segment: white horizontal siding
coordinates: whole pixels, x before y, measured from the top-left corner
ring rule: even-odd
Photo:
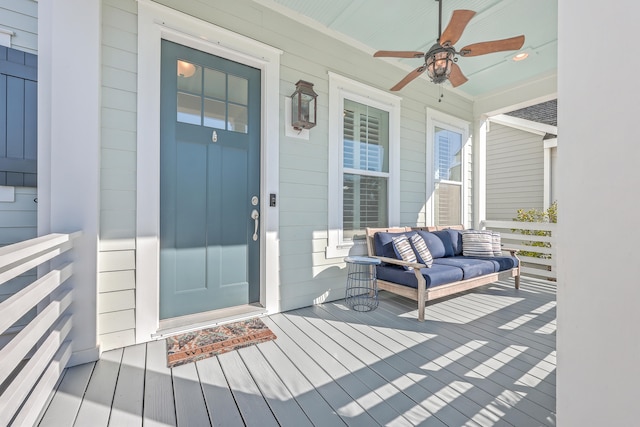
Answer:
[[[102,351],[135,343],[135,254],[136,190],[136,135],[137,87],[137,4],[135,0],[104,0],[102,4],[102,118],[101,143],[100,247],[98,285],[98,332]]]
[[[516,217],[518,209],[542,209],[544,194],[544,152],[542,136],[502,125],[491,123],[487,138],[486,209],[487,219],[494,220],[510,220]]]
[[[38,2],[31,0],[0,0],[0,28],[11,31],[15,34],[11,38],[11,47],[15,49],[34,54],[37,54],[38,46],[37,36],[38,32],[38,22],[37,18],[38,6]]]

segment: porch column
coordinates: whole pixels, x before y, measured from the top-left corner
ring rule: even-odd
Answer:
[[[100,132],[100,110],[101,0],[41,0],[38,4],[38,42],[39,46],[38,89],[38,235],[44,235],[54,232],[70,232],[81,230],[84,234],[75,242],[75,250],[67,257],[74,261],[74,273],[68,284],[74,288],[73,317],[73,328],[69,338],[73,340],[73,354],[70,361],[70,366],[98,359],[99,353],[97,338],[97,255],[99,224]]]
[[[486,219],[486,137],[488,121],[486,116],[482,116],[476,120],[474,125],[473,142],[473,175],[474,180],[473,193],[474,207],[473,222],[472,227],[478,229],[481,221]]]

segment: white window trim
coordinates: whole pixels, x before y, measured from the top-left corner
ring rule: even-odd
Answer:
[[[399,225],[400,219],[400,106],[401,98],[329,71],[329,130],[328,203],[328,245],[325,253],[327,258],[336,258],[348,256],[354,246],[353,242],[344,242],[342,226],[343,222],[343,174],[345,170],[343,166],[343,149],[342,145],[344,100],[348,99],[389,112],[389,152],[388,211],[389,226]]]
[[[137,189],[136,252],[136,343],[150,341],[159,329],[159,237],[160,115],[160,71],[161,39],[166,39],[260,69],[261,73],[261,196],[260,237],[261,246],[260,273],[261,302],[269,313],[279,311],[279,213],[277,208],[269,207],[269,194],[277,194],[279,189],[279,113],[280,57],[283,51],[148,0],[138,0],[138,96],[137,127]]]
[[[469,209],[467,201],[470,189],[468,184],[468,180],[471,172],[468,166],[471,140],[470,131],[470,122],[442,112],[431,108],[427,108],[426,132],[427,138],[427,146],[426,155],[427,173],[426,182],[427,186],[426,203],[427,210],[426,217],[430,224],[435,224],[435,189],[436,181],[434,176],[435,160],[435,127],[437,127],[462,134],[462,153],[461,158],[465,166],[461,168],[462,175],[461,180],[462,191],[461,192],[461,214],[460,223],[469,228],[468,219]],[[453,182],[444,180],[438,182],[453,184],[459,184],[457,181]]]

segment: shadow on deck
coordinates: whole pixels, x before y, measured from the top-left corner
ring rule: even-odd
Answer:
[[[105,352],[98,362],[77,366],[66,371],[41,421],[41,426],[218,426],[314,426],[337,425],[362,426],[386,425],[481,426],[503,425],[524,426],[555,425],[555,284],[523,278],[520,290],[515,290],[511,280],[482,287],[457,296],[428,303],[425,323],[416,321],[415,302],[381,291],[379,308],[370,313],[358,313],[347,309],[341,300],[262,318],[277,336],[275,340],[171,369],[166,368],[165,340]]]

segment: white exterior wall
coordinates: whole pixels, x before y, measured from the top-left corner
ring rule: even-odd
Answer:
[[[346,277],[342,258],[326,259],[325,250],[328,243],[328,133],[328,70],[377,88],[386,89],[405,76],[405,72],[251,1],[201,3],[177,1],[160,1],[167,6],[282,50],[280,73],[280,161],[278,201],[279,217],[279,281],[277,310],[287,310],[343,297]],[[104,0],[103,5],[102,129],[100,254],[99,263],[99,330],[103,350],[132,343],[135,338],[134,323],[136,312],[134,271],[137,257],[135,243],[135,200],[136,194],[135,153],[137,3],[133,0]],[[426,106],[432,107],[472,123],[472,102],[454,94],[446,93],[442,103],[438,103],[439,88],[420,78],[401,94],[401,182],[400,207],[401,225],[422,225],[431,223],[425,216],[426,172],[432,174],[432,167],[426,165]],[[318,125],[310,131],[309,140],[286,137],[284,126],[284,99],[291,95],[299,78],[310,81],[318,95]],[[469,219],[472,215],[472,191],[467,190]],[[469,169],[472,157],[469,150]]]
[[[559,211],[558,250],[557,425],[565,427],[594,426],[638,426],[640,414],[637,396],[640,379],[640,341],[637,330],[640,320],[640,289],[637,268],[639,231],[637,227],[640,147],[637,138],[639,80],[637,76],[638,59],[629,53],[627,43],[611,43],[612,40],[630,40],[636,33],[640,3],[627,0],[612,2],[585,2],[577,0],[559,1],[558,115],[561,131],[558,153],[558,170],[563,172],[558,184]],[[602,78],[602,57],[593,52],[606,52],[607,57],[629,59],[625,66],[618,67],[614,79]]]
[[[100,245],[98,287],[98,333],[103,350],[135,344],[135,283],[136,185],[137,37],[137,2],[133,0],[103,0],[102,5],[102,109],[101,150]]]
[[[534,209],[542,210],[544,206],[544,152],[542,136],[495,123],[490,123],[486,138],[486,219],[493,220],[511,220],[516,217],[518,209]]]
[[[38,2],[34,0],[2,0],[0,3],[0,40],[9,41],[10,44],[0,42],[2,44],[15,49],[30,53],[37,54],[38,44],[38,22],[37,18],[38,14]]]

